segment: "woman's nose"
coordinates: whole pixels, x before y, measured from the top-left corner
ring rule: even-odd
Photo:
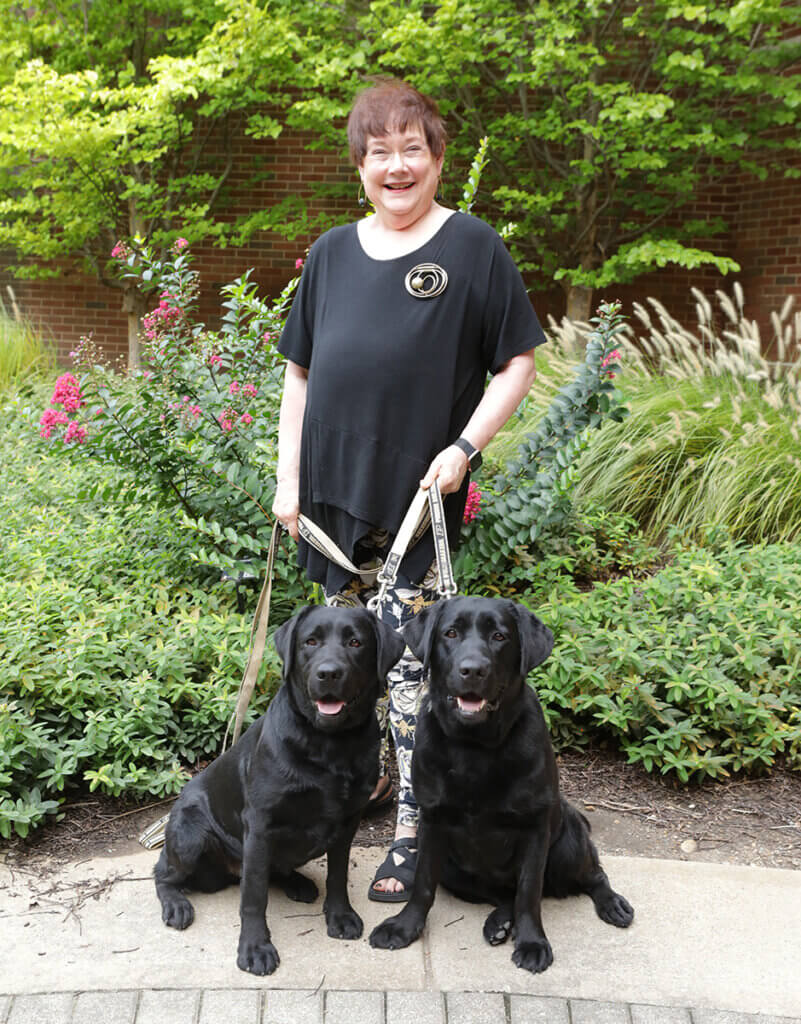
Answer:
[[[404,158],[402,152],[395,150],[390,155],[389,169],[393,171],[403,169],[404,165]]]

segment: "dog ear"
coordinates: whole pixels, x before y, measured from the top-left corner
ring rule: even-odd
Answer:
[[[425,607],[412,618],[403,628],[403,637],[406,643],[418,659],[423,663],[424,670],[427,674],[429,669],[434,638],[442,610],[445,602],[441,600],[432,605]]]
[[[404,638],[393,628],[388,624],[380,620],[374,612],[368,612],[371,618],[376,639],[377,657],[377,670],[379,679],[383,681],[392,667],[399,661],[405,649],[406,644]]]
[[[514,614],[517,622],[520,640],[521,658],[521,674],[525,677],[534,668],[546,660],[551,653],[554,643],[554,638],[550,629],[535,615],[524,606],[519,604],[513,604]]]
[[[311,609],[305,607],[280,626],[273,635],[273,642],[283,664],[283,678],[288,678],[294,665],[295,633],[300,622]]]

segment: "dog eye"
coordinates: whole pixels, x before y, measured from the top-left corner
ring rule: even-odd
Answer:
[[[315,637],[309,637],[304,642],[306,646],[316,646],[318,642]]]
[[[444,636],[448,638],[457,638],[457,632],[453,627],[445,631]]]
[[[492,634],[492,639],[499,642],[505,641],[507,639],[505,635],[501,631],[497,631]]]
[[[348,646],[356,648],[360,647],[362,645],[360,640],[352,636],[348,642]]]

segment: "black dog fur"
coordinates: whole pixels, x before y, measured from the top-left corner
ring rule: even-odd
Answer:
[[[241,921],[237,965],[256,975],[272,974],[280,961],[265,920],[269,882],[281,886],[291,899],[312,903],[318,895],[316,884],[295,869],[312,859],[327,853],[325,916],[329,937],[352,939],[360,937],[364,925],[347,898],[349,849],[364,807],[378,779],[379,732],[374,709],[387,673],[403,653],[404,643],[399,634],[364,609],[305,608],[276,631],[275,644],[283,662],[283,683],[265,715],[252,724],[234,746],[186,784],[170,814],[165,843],[154,872],[165,924],[182,930],[191,924],[195,913],[182,888],[212,892],[241,879],[240,915]]]
[[[494,904],[482,931],[487,941],[495,946],[514,934],[513,963],[536,974],[552,964],[552,951],[541,922],[542,895],[561,897],[582,892],[590,895],[602,920],[622,928],[632,923],[633,911],[627,900],[612,890],[592,842],[587,820],[560,796],[555,757],[539,701],[525,680],[528,672],[547,658],[553,647],[553,635],[533,613],[509,600],[459,597],[422,610],[404,629],[405,641],[430,671],[430,691],[418,717],[412,768],[413,789],[421,811],[418,839],[418,865],[410,900],[403,910],[374,929],[369,939],[373,947],[391,949],[404,948],[421,935],[439,881],[463,899]]]

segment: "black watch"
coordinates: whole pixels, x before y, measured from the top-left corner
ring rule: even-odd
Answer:
[[[467,455],[469,468],[472,473],[478,470],[482,464],[482,457],[481,452],[477,449],[464,437],[461,437],[452,443]]]

